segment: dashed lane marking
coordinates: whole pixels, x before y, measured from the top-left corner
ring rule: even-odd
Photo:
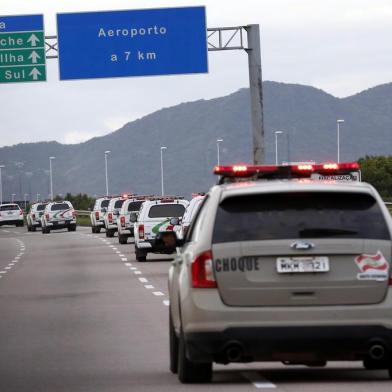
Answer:
[[[164,296],[164,293],[163,293],[159,291],[156,291],[152,293],[156,296]]]
[[[123,257],[125,258],[121,258],[122,261],[127,261],[127,258]]]
[[[253,371],[248,371],[246,372],[242,372],[242,375],[252,383],[256,388],[261,389],[271,389],[276,388],[276,385],[272,383],[259,374],[259,372]]]
[[[125,257],[123,253],[122,255],[120,252],[119,256],[121,257]]]
[[[140,271],[134,271],[135,276],[136,275],[139,275],[143,273]]]
[[[163,304],[166,306],[169,306],[170,305],[170,301],[168,300],[163,300]]]
[[[143,277],[141,277],[140,276],[139,281],[143,283],[147,283],[148,281],[149,280]]]
[[[147,289],[154,289],[154,286],[152,285],[145,285],[143,286]]]

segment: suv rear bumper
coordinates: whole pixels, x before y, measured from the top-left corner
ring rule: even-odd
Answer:
[[[187,346],[187,355],[192,361],[199,362],[213,361],[221,363],[251,361],[285,361],[301,363],[328,360],[362,360],[370,358],[370,350],[377,345],[382,346],[384,350],[383,361],[392,361],[392,329],[376,325],[346,325],[348,326],[286,327],[267,327],[229,328],[222,332],[199,332],[186,334],[185,339]]]

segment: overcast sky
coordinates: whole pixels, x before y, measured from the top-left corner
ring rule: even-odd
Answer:
[[[69,12],[171,7],[193,5],[205,5],[207,9],[207,27],[234,26],[256,23],[261,25],[261,43],[264,80],[311,85],[338,97],[345,97],[374,86],[392,81],[392,0],[206,0],[202,1],[184,0],[110,0],[0,0],[0,15],[11,15],[44,13],[46,35],[56,35],[55,15],[59,12]],[[156,110],[183,102],[222,96],[248,86],[247,57],[245,52],[239,51],[209,52],[209,74],[87,80],[79,81],[59,81],[57,59],[48,60],[48,81],[42,83],[0,84],[0,146],[29,142],[55,140],[64,143],[76,143],[114,131],[127,122],[141,117]]]

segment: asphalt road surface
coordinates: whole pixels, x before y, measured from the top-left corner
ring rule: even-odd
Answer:
[[[273,389],[283,391],[354,391],[391,392],[392,384],[385,371],[365,371],[359,363],[331,363],[325,368],[290,367],[274,363],[255,363],[243,365],[215,366],[212,384],[196,385],[181,385],[168,368],[168,312],[167,273],[171,259],[160,256],[149,257],[149,261],[142,263],[135,261],[132,244],[120,245],[116,237],[108,240],[104,234],[91,234],[87,228],[78,228],[77,232],[55,231],[43,236],[40,231],[28,233],[26,229],[3,226],[0,230],[0,392],[75,392],[184,391],[254,391],[258,389]]]

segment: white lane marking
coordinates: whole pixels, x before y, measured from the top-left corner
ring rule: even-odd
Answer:
[[[143,286],[147,289],[154,289],[154,286],[152,285],[145,285]]]
[[[109,245],[109,247],[114,248],[114,245]]]
[[[18,260],[20,259],[20,256],[16,256],[15,259]]]
[[[111,248],[115,251],[119,250],[115,247]]]
[[[143,273],[140,271],[134,271],[134,274],[139,275]]]
[[[8,270],[9,270],[13,267],[8,266],[3,269]]]
[[[3,232],[9,233],[11,232],[7,230],[3,230]]]
[[[122,255],[120,252],[119,256],[121,257],[125,257],[123,253]]]
[[[122,252],[118,251],[115,251],[116,254],[120,254]]]
[[[259,389],[268,388],[276,388],[276,385],[270,382],[262,376],[258,372],[254,371],[248,371],[246,372],[242,372],[242,375],[252,383],[255,387]]]
[[[15,259],[11,262],[15,263],[19,262],[17,261],[20,261]]]
[[[6,274],[8,272],[6,271],[0,271],[0,274]]]
[[[134,270],[133,271],[138,269],[135,267],[131,267],[130,270]]]
[[[169,306],[170,305],[170,301],[168,300],[163,300],[163,304],[166,306]]]
[[[160,292],[161,291],[157,291],[152,293],[156,296],[164,296],[164,293]]]
[[[148,281],[149,280],[143,277],[142,277],[138,279],[140,280],[139,281],[143,283],[147,283]]]
[[[124,265],[128,267],[132,266],[132,264],[130,263],[124,263]]]
[[[121,258],[122,261],[127,261],[127,258],[123,257],[125,258]]]

